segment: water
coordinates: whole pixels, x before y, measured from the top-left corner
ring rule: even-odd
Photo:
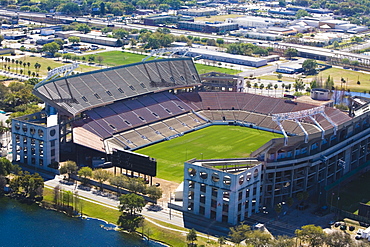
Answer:
[[[12,199],[4,198],[0,198],[0,246],[41,246],[45,247],[50,246],[97,246],[101,247],[106,246],[161,246],[160,244],[135,239],[129,235],[112,230],[112,225],[108,225],[101,221],[93,219],[89,219],[71,218],[61,213],[40,208],[36,205],[30,205],[22,204]]]

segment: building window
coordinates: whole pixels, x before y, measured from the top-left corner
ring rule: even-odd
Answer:
[[[55,147],[55,140],[51,140],[53,141],[50,141],[51,147]]]
[[[200,187],[200,191],[202,192],[206,192],[206,185],[205,184],[201,184]]]

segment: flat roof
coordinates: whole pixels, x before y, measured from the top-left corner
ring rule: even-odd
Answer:
[[[259,62],[262,61],[266,61],[266,59],[259,58],[255,57],[240,55],[232,54],[221,52],[206,49],[194,48],[189,48],[189,51],[192,52],[201,54],[205,54],[215,56],[232,58],[240,60],[249,61]]]

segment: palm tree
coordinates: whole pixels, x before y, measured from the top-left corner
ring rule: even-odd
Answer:
[[[253,88],[255,89],[255,93],[256,95],[256,90],[258,87],[258,83],[255,83],[253,86]]]
[[[278,87],[278,85],[276,84],[274,85],[275,93],[275,98],[276,96],[276,91]]]
[[[259,89],[260,87],[261,93],[262,96],[262,91],[264,87],[264,85],[265,84],[261,83]]]
[[[41,63],[40,65],[37,61],[34,66],[37,72],[38,72],[41,66]]]

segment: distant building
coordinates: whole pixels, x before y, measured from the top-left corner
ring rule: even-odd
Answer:
[[[56,32],[55,34],[56,36],[57,37],[65,39],[71,36],[74,36],[79,37],[82,42],[90,43],[95,44],[110,46],[116,47],[117,45],[117,39],[115,38],[110,38],[102,36],[98,33],[94,34],[93,33],[85,34],[81,34],[80,32],[76,31],[64,31],[60,32]]]
[[[18,32],[13,32],[11,33],[4,33],[3,35],[4,39],[9,40],[19,40],[25,38],[27,38],[27,34],[22,33]]]
[[[145,17],[143,18],[144,24],[144,25],[148,25],[155,26],[162,24],[175,24],[179,21],[194,21],[194,18],[192,17],[177,16],[167,15],[159,15],[155,16],[151,16]]]
[[[40,34],[41,36],[45,36],[54,35],[55,31],[56,30],[50,29],[41,29]]]
[[[286,63],[280,64],[278,70],[277,68],[276,72],[281,73],[291,74],[303,72],[304,70],[302,66],[303,63],[305,59],[298,59],[300,60],[293,61]]]
[[[200,75],[202,84],[204,88],[208,91],[225,91],[230,92],[243,91],[244,83],[244,77],[240,76],[216,72],[211,72]]]
[[[177,23],[178,18],[176,16],[166,15],[161,15],[157,16],[153,16],[143,17],[144,25],[148,25],[155,26],[159,24],[172,23]]]
[[[245,16],[243,17],[235,18],[231,18],[226,21],[229,23],[234,23],[238,24],[240,28],[264,28],[272,26],[278,26],[283,27],[287,25],[289,21],[287,20],[271,18],[259,17],[249,16]]]
[[[186,52],[186,56],[193,57],[197,57],[201,59],[205,59],[212,60],[220,62],[230,63],[235,64],[248,66],[255,67],[259,67],[267,65],[267,59],[248,56],[238,55],[231,54],[222,52],[214,51],[206,49],[192,48],[188,48],[190,49]],[[185,53],[185,51],[180,51],[180,55],[181,53]]]
[[[193,16],[197,17],[206,16],[211,16],[219,14],[217,13],[219,12],[215,9],[211,8],[203,8],[199,9],[193,9],[179,10],[177,11],[178,15]]]
[[[199,22],[195,22],[179,21],[178,26],[179,29],[183,29],[188,30],[201,32],[208,33],[225,33],[231,31],[238,30],[239,28],[238,24],[230,23],[217,23]]]

